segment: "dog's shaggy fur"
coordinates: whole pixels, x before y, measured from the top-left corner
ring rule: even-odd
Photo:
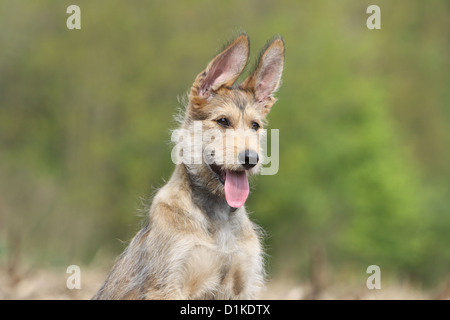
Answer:
[[[259,236],[259,228],[250,221],[243,205],[231,206],[234,202],[226,194],[225,185],[227,177],[256,174],[261,166],[261,160],[258,156],[260,132],[267,114],[275,101],[273,93],[279,88],[284,61],[284,43],[281,37],[275,37],[263,50],[255,70],[241,85],[233,84],[246,66],[249,53],[249,41],[247,35],[241,34],[224,48],[196,78],[190,92],[181,129],[189,136],[194,135],[194,122],[200,123],[203,131],[212,130],[221,133],[234,130],[245,130],[258,139],[243,140],[240,134],[234,134],[234,144],[226,146],[220,139],[211,139],[211,143],[215,148],[212,157],[217,157],[220,152],[224,157],[223,163],[216,162],[208,163],[203,159],[198,163],[178,163],[169,181],[156,193],[149,211],[147,224],[140,230],[119,258],[105,282],[93,299],[253,299],[264,284],[264,261]],[[255,155],[256,163],[230,161],[225,154],[235,155],[250,151]],[[203,146],[195,145],[194,147],[205,151]],[[238,196],[241,202],[247,198]]]

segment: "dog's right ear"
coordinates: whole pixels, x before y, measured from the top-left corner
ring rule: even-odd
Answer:
[[[191,98],[199,98],[203,100],[208,98],[218,89],[223,86],[231,86],[239,76],[243,70],[247,62],[249,54],[249,39],[246,34],[242,34],[231,42],[227,47],[210,62],[205,70],[197,76],[191,91]]]

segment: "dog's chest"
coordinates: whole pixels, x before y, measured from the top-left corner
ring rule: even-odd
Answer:
[[[235,227],[228,223],[221,224],[211,233],[212,243],[214,243],[216,248],[215,248],[217,252],[224,254],[231,254],[238,249],[238,243],[241,236],[238,232]]]
[[[248,297],[248,293],[253,291],[254,283],[261,273],[260,252],[259,242],[255,234],[243,234],[233,227],[233,224],[225,224],[221,225],[216,225],[215,231],[210,233],[208,241],[198,243],[192,249],[188,258],[189,263],[186,269],[186,278],[187,280],[185,289],[190,297],[195,299],[208,298],[224,299],[237,298],[243,298]],[[252,229],[247,232],[255,233]]]

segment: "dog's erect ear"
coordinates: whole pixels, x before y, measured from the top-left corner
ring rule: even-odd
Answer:
[[[195,81],[193,89],[195,94],[201,98],[208,98],[211,93],[223,86],[231,86],[239,76],[243,70],[247,62],[249,54],[249,40],[247,35],[242,34],[231,42],[228,46],[209,63],[205,71],[200,74]]]
[[[270,109],[276,100],[273,96],[274,92],[276,92],[280,85],[282,72],[283,72],[285,48],[283,39],[280,37],[276,37],[270,42],[262,52],[260,56],[259,61],[255,70],[243,83],[243,87],[254,92],[256,101],[264,108],[263,113],[266,114]]]

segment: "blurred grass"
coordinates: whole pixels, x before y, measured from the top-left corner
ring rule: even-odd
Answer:
[[[195,77],[219,48],[238,31],[245,30],[251,38],[251,58],[255,58],[265,42],[275,34],[283,35],[287,48],[283,84],[278,94],[279,101],[269,116],[270,128],[280,129],[280,169],[277,175],[257,177],[247,204],[253,220],[262,225],[267,232],[268,268],[272,275],[295,277],[302,280],[314,278],[315,261],[313,252],[318,248],[331,274],[335,270],[365,270],[368,265],[378,264],[384,272],[432,285],[449,276],[450,180],[450,84],[449,1],[380,1],[382,30],[367,30],[366,25],[368,1],[227,1],[162,2],[76,1],[81,8],[82,30],[70,31],[65,26],[68,1],[7,1],[0,2],[0,259],[7,264],[20,259],[38,265],[63,265],[90,263],[96,255],[117,255],[129,240],[139,227],[142,198],[149,199],[153,190],[163,184],[174,168],[170,160],[169,130],[174,127],[173,115],[180,106],[176,98],[187,92]]]

